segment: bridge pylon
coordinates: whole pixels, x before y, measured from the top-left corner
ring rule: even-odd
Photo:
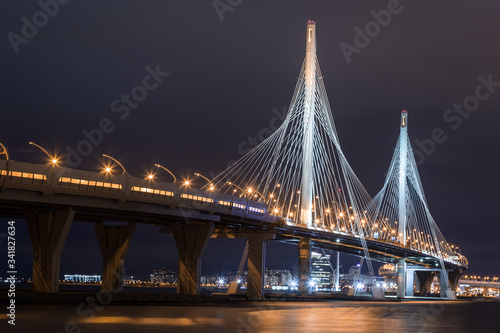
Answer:
[[[123,291],[124,261],[130,242],[132,236],[135,230],[135,224],[131,223],[127,225],[117,226],[108,226],[101,223],[96,223],[95,229],[103,260],[102,290],[106,292],[111,292],[115,293]]]
[[[72,208],[53,211],[37,210],[28,210],[25,214],[28,230],[34,255],[33,262],[33,291],[38,292],[59,292],[59,286],[60,262],[60,257],[75,214]]]
[[[443,298],[453,298],[454,292],[449,282],[449,274],[445,264],[445,260],[449,261],[462,258],[459,254],[455,253],[445,239],[431,215],[428,207],[408,133],[408,111],[402,110],[400,117],[400,134],[382,190],[377,194],[373,200],[376,210],[375,219],[384,224],[385,230],[392,230],[390,240],[397,243],[402,247],[415,251],[422,252],[434,259],[431,264],[427,263],[420,266],[409,266],[410,262],[403,257],[398,260],[397,269],[397,297],[401,299],[410,296],[414,296],[414,282],[424,286],[424,293],[428,292],[427,287],[430,277],[439,273]],[[417,281],[414,279],[417,272]]]
[[[208,241],[212,233],[214,227],[212,223],[197,224],[193,223],[177,223],[171,225],[171,231],[177,247],[179,259],[178,272],[178,282],[177,293],[184,295],[198,295],[200,290],[201,270],[201,260]]]

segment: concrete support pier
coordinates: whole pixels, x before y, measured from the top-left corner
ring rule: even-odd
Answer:
[[[436,274],[435,272],[429,271],[418,271],[418,269],[415,273],[419,282],[419,295],[423,297],[427,297],[430,296],[431,288],[432,281],[433,281]]]
[[[116,293],[123,291],[123,280],[124,260],[132,235],[135,230],[135,225],[131,224],[120,226],[106,226],[101,223],[96,223],[95,229],[103,260],[102,289],[103,291]]]
[[[440,292],[441,298],[447,298],[445,299],[455,300],[456,296],[455,289],[452,284],[447,270],[440,270]]]
[[[311,267],[311,248],[310,239],[306,238],[300,238],[298,246],[299,254],[299,272],[298,295],[310,295],[311,293],[310,279]]]
[[[406,291],[405,296],[408,296],[413,297],[414,295],[414,290],[415,280],[414,282],[415,272],[412,270],[406,270],[406,278],[405,276],[406,284]]]
[[[213,223],[206,223],[204,224],[172,224],[171,229],[178,251],[179,258],[178,279],[178,284],[177,293],[185,295],[195,295],[199,294],[201,263],[201,259],[208,240],[212,233],[213,227]]]
[[[248,259],[248,270],[247,293],[247,298],[250,300],[264,300],[264,275],[265,269],[266,247],[266,241],[275,238],[275,233],[263,232],[253,232],[255,233],[248,232],[245,237],[248,241],[249,246]]]
[[[406,263],[404,259],[400,259],[398,260],[397,269],[397,288],[398,286],[397,295],[397,299],[401,299],[405,298],[405,287]]]
[[[53,211],[44,211],[30,210],[25,213],[29,234],[34,255],[33,264],[33,291],[38,292],[59,292],[60,256],[75,214],[74,210],[70,208],[68,209]]]

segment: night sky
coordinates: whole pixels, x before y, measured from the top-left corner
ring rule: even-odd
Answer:
[[[233,5],[217,12],[212,1],[72,1],[59,7],[59,11],[44,23],[37,1],[2,1],[0,13],[1,97],[0,141],[7,146],[13,160],[44,163],[44,155],[27,143],[33,141],[51,150],[66,153],[85,138],[83,132],[97,128],[104,118],[110,119],[113,129],[78,165],[79,169],[98,170],[103,152],[113,156],[123,163],[131,174],[141,176],[156,163],[164,164],[181,179],[198,172],[211,177],[268,134],[272,121],[290,102],[305,53],[305,25],[308,18],[317,22],[318,57],[343,151],[357,175],[373,197],[382,186],[399,133],[399,113],[403,108],[409,110],[409,134],[414,148],[418,150],[419,170],[431,212],[448,242],[459,245],[470,264],[469,272],[477,274],[500,274],[500,225],[498,220],[500,143],[499,119],[500,85],[499,3],[494,1],[403,1],[397,6],[391,1],[232,1]],[[164,267],[175,270],[177,265],[175,243],[167,234],[160,234],[155,226],[139,225],[126,258],[127,273],[145,278],[153,268]],[[92,223],[74,222],[61,259],[61,273],[100,273],[102,262]],[[237,268],[245,240],[210,240],[203,262],[204,273]],[[17,218],[17,246],[20,276],[31,276],[32,253],[25,222]],[[298,260],[295,247],[271,242],[268,246],[268,268],[292,268]],[[119,99],[142,83],[144,76],[155,69],[163,73],[142,101],[129,107]],[[370,32],[370,41],[355,39],[356,27],[364,31],[367,23],[375,20],[371,11],[378,12],[389,7],[394,13],[386,26]],[[34,14],[41,23],[36,33],[23,40],[23,16],[32,23]],[[441,143],[428,144],[435,128],[442,128]],[[488,80],[493,82],[478,89],[482,99],[475,105],[478,84]],[[454,106],[465,102],[472,111],[454,111]],[[351,49],[349,63],[341,47]],[[1,259],[0,266],[3,273],[6,260]]]

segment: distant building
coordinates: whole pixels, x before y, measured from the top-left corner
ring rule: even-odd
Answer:
[[[64,275],[64,280],[65,282],[74,283],[100,283],[101,281],[101,275],[85,275],[75,274],[73,275]]]
[[[311,280],[314,282],[316,290],[331,290],[333,285],[332,280],[333,272],[330,261],[330,255],[323,255],[316,252],[311,252]]]
[[[292,284],[293,282],[293,277],[290,271],[291,270],[273,269],[267,269],[266,267],[264,277],[264,285],[267,286],[288,286]]]
[[[378,271],[379,275],[380,276],[384,278],[391,278],[396,277],[397,273],[397,270],[395,265],[391,264],[384,264],[384,265],[380,267]]]
[[[150,282],[153,283],[173,284],[177,284],[177,273],[162,268],[160,269],[155,269],[150,275]]]
[[[239,279],[239,283],[243,286],[247,284],[248,275],[247,271],[242,271],[240,276]],[[228,282],[231,282],[236,280],[237,272],[237,270],[230,270],[228,273]]]

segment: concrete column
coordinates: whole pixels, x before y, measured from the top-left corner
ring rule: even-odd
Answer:
[[[451,290],[455,292],[457,288],[458,284],[458,282],[462,274],[463,273],[459,270],[455,269],[448,273],[450,288]]]
[[[405,282],[406,268],[406,264],[404,259],[400,259],[398,260],[397,271],[397,288],[398,286],[397,295],[397,299],[401,299],[405,298]]]
[[[54,211],[44,211],[30,210],[25,213],[28,230],[34,255],[33,264],[33,291],[38,292],[59,292],[60,256],[66,240],[75,212],[72,208]]]
[[[414,281],[415,291],[419,293],[420,296],[420,294],[421,286],[420,281],[417,275],[416,276],[417,272],[416,270],[414,273],[415,274],[414,279]]]
[[[419,296],[426,297],[430,296],[430,291],[432,282],[435,276],[435,272],[429,271],[416,271],[417,279],[419,282],[420,286],[419,290],[420,290]]]
[[[132,235],[135,230],[135,225],[131,224],[120,226],[106,226],[101,223],[96,223],[95,229],[103,259],[102,290],[116,293],[123,291],[123,280],[124,260]]]
[[[311,293],[310,281],[311,265],[311,248],[310,239],[306,238],[300,238],[298,246],[299,254],[299,274],[298,295],[310,295]]]
[[[264,277],[265,269],[266,247],[266,241],[275,238],[275,233],[248,233],[246,237],[249,245],[248,260],[248,270],[247,293],[247,298],[250,300],[264,300]]]
[[[448,298],[448,294],[447,291],[449,286],[448,281],[448,272],[445,270],[440,270],[440,294],[441,298]]]
[[[406,295],[404,296],[414,296],[414,277],[415,271],[413,270],[408,270],[407,268],[406,273]]]
[[[177,293],[185,295],[195,295],[199,294],[201,263],[201,259],[208,240],[213,230],[213,223],[206,223],[204,224],[175,224],[171,225],[172,234],[176,243],[179,257],[178,280],[178,284]]]
[[[456,295],[456,283],[454,286],[455,280],[456,278],[458,283],[459,274],[457,277],[457,273],[453,274],[453,271],[449,274],[447,270],[440,270],[440,288],[441,288],[440,292],[441,298],[445,298],[447,299],[454,300],[457,298]]]

